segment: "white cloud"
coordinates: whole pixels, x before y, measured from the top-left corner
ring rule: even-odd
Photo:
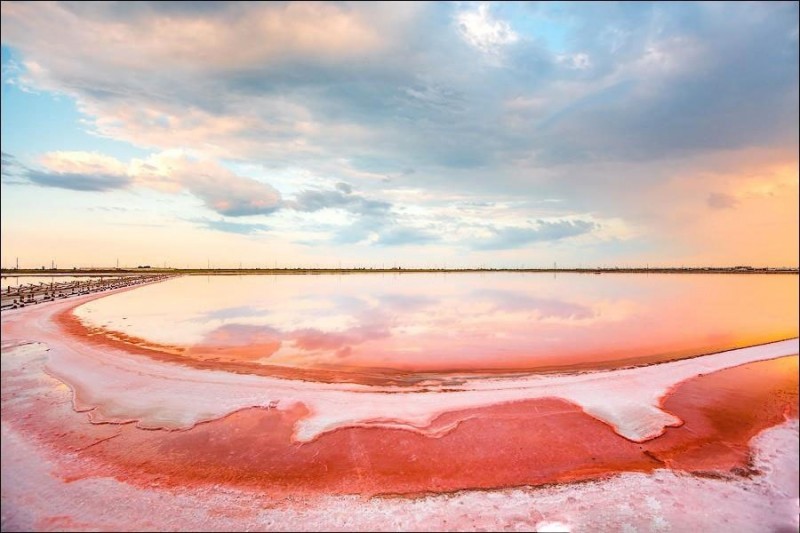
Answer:
[[[507,22],[495,19],[491,15],[488,4],[480,4],[475,11],[463,11],[457,14],[456,19],[459,31],[465,40],[471,45],[489,56],[497,56],[503,47],[519,40],[519,36],[513,30]]]

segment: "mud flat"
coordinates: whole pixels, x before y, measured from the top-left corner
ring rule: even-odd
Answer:
[[[194,367],[74,336],[53,318],[101,295],[91,294],[19,309],[2,314],[2,525],[4,530],[127,529],[285,530],[290,529],[419,530],[461,529],[592,530],[613,529],[632,531],[715,529],[746,531],[797,529],[798,511],[797,338],[644,367],[565,374],[513,376],[402,386],[328,383]]]

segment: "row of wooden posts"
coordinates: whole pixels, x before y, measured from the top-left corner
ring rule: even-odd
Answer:
[[[17,287],[8,286],[2,295],[2,309],[12,309],[42,302],[51,301],[72,296],[89,294],[94,292],[110,290],[160,280],[171,276],[163,275],[111,277],[106,279],[79,281],[27,284]]]

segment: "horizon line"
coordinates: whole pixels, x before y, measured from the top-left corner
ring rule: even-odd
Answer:
[[[745,265],[723,266],[638,266],[554,267],[408,267],[402,266],[380,267],[326,267],[312,266],[266,267],[159,267],[142,265],[134,267],[95,266],[64,268],[0,268],[2,275],[13,274],[45,273],[60,274],[95,272],[113,272],[126,273],[159,272],[189,273],[194,272],[303,272],[307,271],[318,272],[491,272],[660,272],[788,272],[800,273],[800,266],[757,266]]]

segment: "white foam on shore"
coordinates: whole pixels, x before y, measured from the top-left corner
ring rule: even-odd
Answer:
[[[310,413],[297,423],[293,437],[297,442],[308,442],[327,432],[346,427],[383,427],[404,429],[434,436],[442,435],[442,428],[431,428],[433,420],[445,413],[540,398],[558,398],[577,404],[589,415],[610,425],[619,435],[638,443],[661,435],[666,427],[680,425],[683,421],[659,407],[662,397],[676,384],[696,376],[753,362],[798,354],[798,338],[773,343],[644,367],[570,375],[538,375],[472,380],[460,386],[448,385],[446,390],[321,383],[199,369],[162,362],[105,346],[95,346],[63,334],[49,318],[69,303],[31,310],[25,325],[28,337],[46,343],[50,348],[46,371],[69,385],[75,391],[75,409],[89,412],[92,422],[136,422],[138,427],[152,429],[187,429],[200,422],[217,419],[247,407],[287,409],[302,403]]]

